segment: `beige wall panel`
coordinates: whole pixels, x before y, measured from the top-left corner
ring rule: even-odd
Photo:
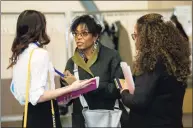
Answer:
[[[94,1],[94,2],[98,8],[98,9],[103,11],[106,10],[135,10],[148,9],[148,1]]]
[[[1,12],[20,12],[26,9],[35,9],[40,11],[49,12],[63,12],[71,10],[82,11],[84,11],[85,10],[81,4],[80,1],[2,1],[1,4]]]
[[[188,5],[192,5],[192,1],[148,1],[148,9],[163,9],[174,8],[176,6]]]
[[[65,15],[61,14],[45,14],[47,21],[47,28],[48,36],[49,34],[51,41],[49,45],[48,43],[47,50],[49,51],[51,60],[52,60],[54,66],[59,70],[63,71],[64,68],[67,61],[66,37],[65,38],[66,26],[66,22]],[[8,70],[6,69],[9,63],[9,59],[11,55],[11,48],[15,34],[16,29],[15,29],[18,15],[10,15],[12,14],[6,15],[8,14],[4,14],[0,17],[2,17],[1,22],[1,67],[1,77],[4,78],[11,78],[11,70]]]

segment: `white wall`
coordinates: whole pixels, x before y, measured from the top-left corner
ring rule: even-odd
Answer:
[[[151,9],[161,9],[174,8],[175,6],[179,6],[188,5],[192,6],[192,1],[186,1],[188,0],[184,1],[163,1],[159,0],[161,1],[149,1],[148,4],[148,8]]]
[[[66,22],[65,15],[63,14],[45,14],[47,21],[47,30],[49,37],[50,35],[51,40],[50,44],[46,46],[46,48],[49,52],[50,53],[50,57],[55,67],[59,70],[63,71],[67,60],[68,59],[67,57],[66,50],[67,52],[66,43],[65,33],[66,31]],[[11,48],[13,40],[15,36],[15,30],[18,14],[10,14],[8,15],[4,14],[0,16],[2,20],[1,25],[1,77],[4,78],[10,78],[11,76],[11,70],[8,70],[6,69],[9,64],[9,59],[11,55]]]
[[[148,1],[94,1],[94,2],[98,8],[98,9],[103,11],[104,10],[135,10],[148,9]]]
[[[51,37],[51,42],[48,46],[48,49],[51,53],[51,57],[55,66],[62,71],[65,66],[65,61],[69,58],[65,58],[67,52],[66,45],[66,33],[69,26],[69,22],[70,20],[69,15],[62,16],[58,14],[56,15],[47,15],[48,27],[48,33]],[[86,11],[80,2],[81,1],[1,1],[1,12],[11,13],[12,12],[20,12],[26,9],[35,9],[44,12],[60,13],[62,12],[67,14],[71,11]],[[192,1],[134,1],[94,1],[99,10],[103,11],[108,10],[135,10],[158,9],[166,9],[175,7],[177,5],[191,5]],[[10,50],[15,31],[15,25],[17,17],[13,16],[6,19],[7,18],[1,18],[1,59],[2,59],[1,64],[1,74],[2,78],[11,78],[10,70],[7,72],[6,67],[8,64],[8,58],[10,55]],[[110,23],[123,17],[122,22],[126,28],[129,32],[129,34],[133,32],[132,26],[137,18],[127,19],[127,16],[123,16],[119,17],[108,17]],[[135,47],[133,42],[131,39],[132,45],[132,53],[135,54]],[[4,33],[11,28],[11,34],[2,34],[2,32]],[[69,52],[71,56],[71,50],[68,49],[68,54]],[[51,32],[53,28],[56,32]],[[2,15],[1,17],[6,17],[6,15]]]
[[[1,17],[1,70],[1,77],[2,79],[7,78],[11,78],[11,70],[7,70],[6,67],[8,66],[9,62],[9,58],[11,55],[11,48],[12,42],[14,38],[16,25],[18,14],[10,14],[13,13],[19,13],[26,9],[33,9],[45,12],[46,17],[47,21],[47,30],[49,35],[51,39],[51,41],[47,48],[50,53],[50,56],[54,65],[58,70],[63,71],[65,67],[67,59],[66,36],[65,34],[68,26],[67,24],[68,18],[66,15],[62,14],[57,14],[58,12],[61,13],[65,13],[71,11],[83,11],[85,10],[79,1],[2,1],[1,4],[1,12],[6,13],[11,13],[9,14],[2,14]],[[47,12],[54,13],[52,14],[47,14]]]
[[[82,11],[86,10],[84,8],[79,1],[2,1],[1,4],[1,11],[4,12],[20,12],[26,9],[34,9],[45,12],[63,12],[75,10],[78,11]]]
[[[47,20],[48,24],[47,23],[48,33],[51,38],[51,42],[47,47],[47,48],[50,53],[51,58],[56,68],[62,71],[64,68],[67,60],[66,37],[65,33],[66,33],[68,25],[69,17],[65,15],[66,16],[63,16],[58,14],[52,15],[46,15]],[[80,2],[81,1],[2,1],[1,4],[1,12],[10,13],[15,12],[19,13],[26,9],[33,9],[38,10],[44,12],[48,12],[55,13],[60,12],[67,13],[71,11],[86,11]],[[17,15],[14,14],[10,15],[3,14],[1,20],[1,55],[1,77],[4,78],[11,78],[11,70],[6,70],[6,68],[9,63],[9,57],[11,56],[11,52],[10,51],[15,32],[15,28],[17,19]],[[148,2],[146,1],[120,1],[94,1],[99,10],[118,10],[141,9],[147,9],[148,7]],[[111,6],[106,6],[109,5]]]

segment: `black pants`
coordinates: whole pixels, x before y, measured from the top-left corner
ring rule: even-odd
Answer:
[[[72,128],[85,128],[85,124],[84,121],[85,123],[84,118],[82,114],[83,113],[72,113]]]
[[[47,102],[39,103],[38,104],[34,106],[30,103],[28,105],[28,113],[27,124],[27,128],[53,128],[53,122],[51,110],[51,101],[45,101]],[[60,123],[60,118],[58,106],[56,100],[53,100],[53,102],[55,113],[55,120],[56,128],[62,128],[61,121]],[[22,123],[22,128],[23,126],[23,121]]]

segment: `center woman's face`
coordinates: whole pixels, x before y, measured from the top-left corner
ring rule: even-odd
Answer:
[[[91,48],[96,40],[96,37],[91,34],[93,33],[90,33],[86,25],[84,24],[79,24],[76,29],[74,33],[72,34],[74,35],[76,44],[78,49],[85,50]]]

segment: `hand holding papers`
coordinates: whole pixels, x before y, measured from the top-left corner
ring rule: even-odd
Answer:
[[[69,85],[70,85],[77,80],[76,79],[74,76],[67,76],[62,79],[65,80],[68,84]]]
[[[65,77],[63,77],[63,81],[64,80],[69,84],[67,85],[71,85],[74,81],[75,83],[76,79],[75,76],[70,73],[70,71],[66,70],[64,73]]]
[[[76,90],[70,93],[62,95],[64,96],[57,97],[57,101],[58,101],[60,105],[60,102],[65,103],[63,102],[68,102],[70,100],[78,97],[82,94],[92,91],[98,88],[99,84],[99,77],[95,77],[94,79],[93,77],[89,83],[86,83],[87,80],[79,81],[79,80],[74,82],[72,85],[69,86],[74,86],[73,84],[80,83],[78,84],[82,83],[82,84],[81,88],[76,87],[78,88],[76,89],[74,89]]]
[[[135,87],[132,74],[131,71],[130,66],[128,66],[126,62],[121,62],[121,64],[120,62],[121,66],[125,79],[125,83],[124,84],[125,88],[128,88],[131,94],[133,94],[135,89]]]
[[[124,79],[120,79],[116,78],[114,80],[117,87],[117,88],[124,89],[128,89],[132,95],[134,93],[135,87],[131,71],[130,66],[128,66],[126,62],[121,62],[121,64],[120,62],[121,66],[125,79],[124,81]]]

